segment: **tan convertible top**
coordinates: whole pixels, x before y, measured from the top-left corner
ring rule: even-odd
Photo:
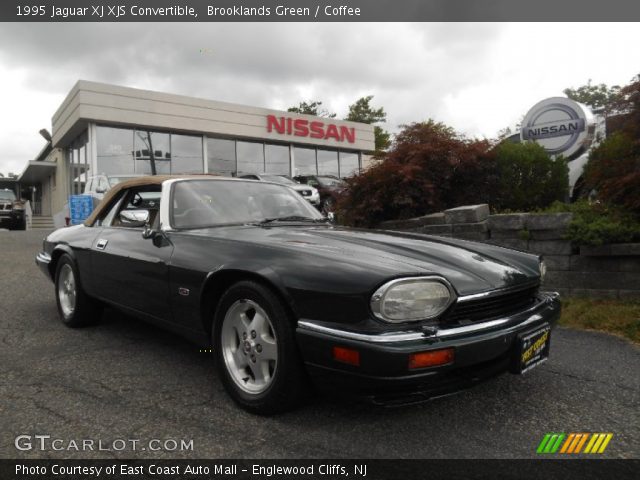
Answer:
[[[127,180],[117,184],[108,191],[98,205],[84,223],[85,226],[91,226],[102,213],[105,208],[110,204],[112,199],[122,190],[132,187],[151,185],[159,185],[168,180],[176,179],[197,178],[201,179],[205,178],[230,180],[229,178],[220,176],[213,174],[190,174],[188,175],[166,175],[144,176]]]

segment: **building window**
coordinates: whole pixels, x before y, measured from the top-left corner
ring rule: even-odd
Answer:
[[[265,144],[265,172],[268,173],[280,175],[290,175],[290,163],[289,146],[283,145]]]
[[[106,126],[96,126],[97,168],[97,173],[105,174],[130,175],[134,173],[133,146],[133,130],[129,129],[105,127]]]
[[[300,175],[317,174],[316,159],[316,149],[311,148],[294,147],[294,159],[295,169],[294,176]]]
[[[90,174],[90,166],[88,161],[87,152],[88,136],[85,130],[70,145],[67,149],[67,158],[69,166],[69,175],[70,195],[83,194],[85,184]]]
[[[261,143],[237,141],[237,173],[264,173],[264,145]]]
[[[339,176],[338,161],[338,152],[329,150],[317,149],[317,155],[318,175],[328,175]]]
[[[357,153],[347,152],[339,152],[340,173],[340,177],[343,178],[351,176],[355,174],[359,173],[359,157]]]
[[[153,132],[146,130],[136,130],[134,137],[135,165],[135,173],[142,174],[153,174],[152,165],[152,160],[155,164],[155,174],[171,174],[171,168],[170,136],[167,133]]]
[[[236,173],[236,162],[235,141],[215,138],[207,138],[207,154],[208,172],[210,173],[231,176]]]
[[[180,174],[203,173],[203,154],[202,137],[185,135],[171,134],[171,174]]]

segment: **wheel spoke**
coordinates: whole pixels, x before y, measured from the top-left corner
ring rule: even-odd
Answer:
[[[248,364],[247,358],[245,354],[243,352],[241,347],[237,348],[235,352],[233,352],[233,358],[235,362],[238,369],[245,369]]]
[[[269,366],[268,362],[260,361],[255,362],[257,363],[250,362],[249,366],[253,374],[256,384],[260,385],[264,385],[269,382],[270,378]]]
[[[265,360],[273,360],[273,361],[277,360],[277,346],[274,340],[262,338],[262,340],[260,343],[262,350],[258,355],[260,359]]]
[[[252,320],[248,327],[249,331],[255,331],[258,337],[262,337],[266,331],[268,333],[268,323],[266,319],[260,312],[256,311]]]

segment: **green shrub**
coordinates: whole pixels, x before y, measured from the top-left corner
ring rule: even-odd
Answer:
[[[551,159],[542,147],[535,143],[529,143],[517,144],[509,142],[504,142],[496,147],[496,167],[495,184],[492,188],[491,200],[493,208],[498,210],[529,211],[547,207],[555,201],[562,201],[568,196],[568,168],[563,158]]]
[[[554,213],[569,212],[573,213],[573,219],[568,228],[566,238],[571,240],[575,244],[596,246],[613,243],[627,243],[640,241],[640,223],[636,215],[619,207],[601,203],[590,204],[586,199],[572,204],[557,202],[540,213]]]

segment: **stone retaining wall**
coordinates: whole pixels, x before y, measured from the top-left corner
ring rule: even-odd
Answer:
[[[583,296],[602,298],[640,298],[640,244],[616,244],[599,247],[575,246],[565,238],[567,228],[572,218],[571,213],[545,214],[510,214],[490,215],[488,204],[459,207],[430,215],[404,220],[382,222],[378,228],[392,230],[409,231],[489,243],[532,253],[544,255],[548,270],[544,284],[545,288],[556,290],[564,295]]]

